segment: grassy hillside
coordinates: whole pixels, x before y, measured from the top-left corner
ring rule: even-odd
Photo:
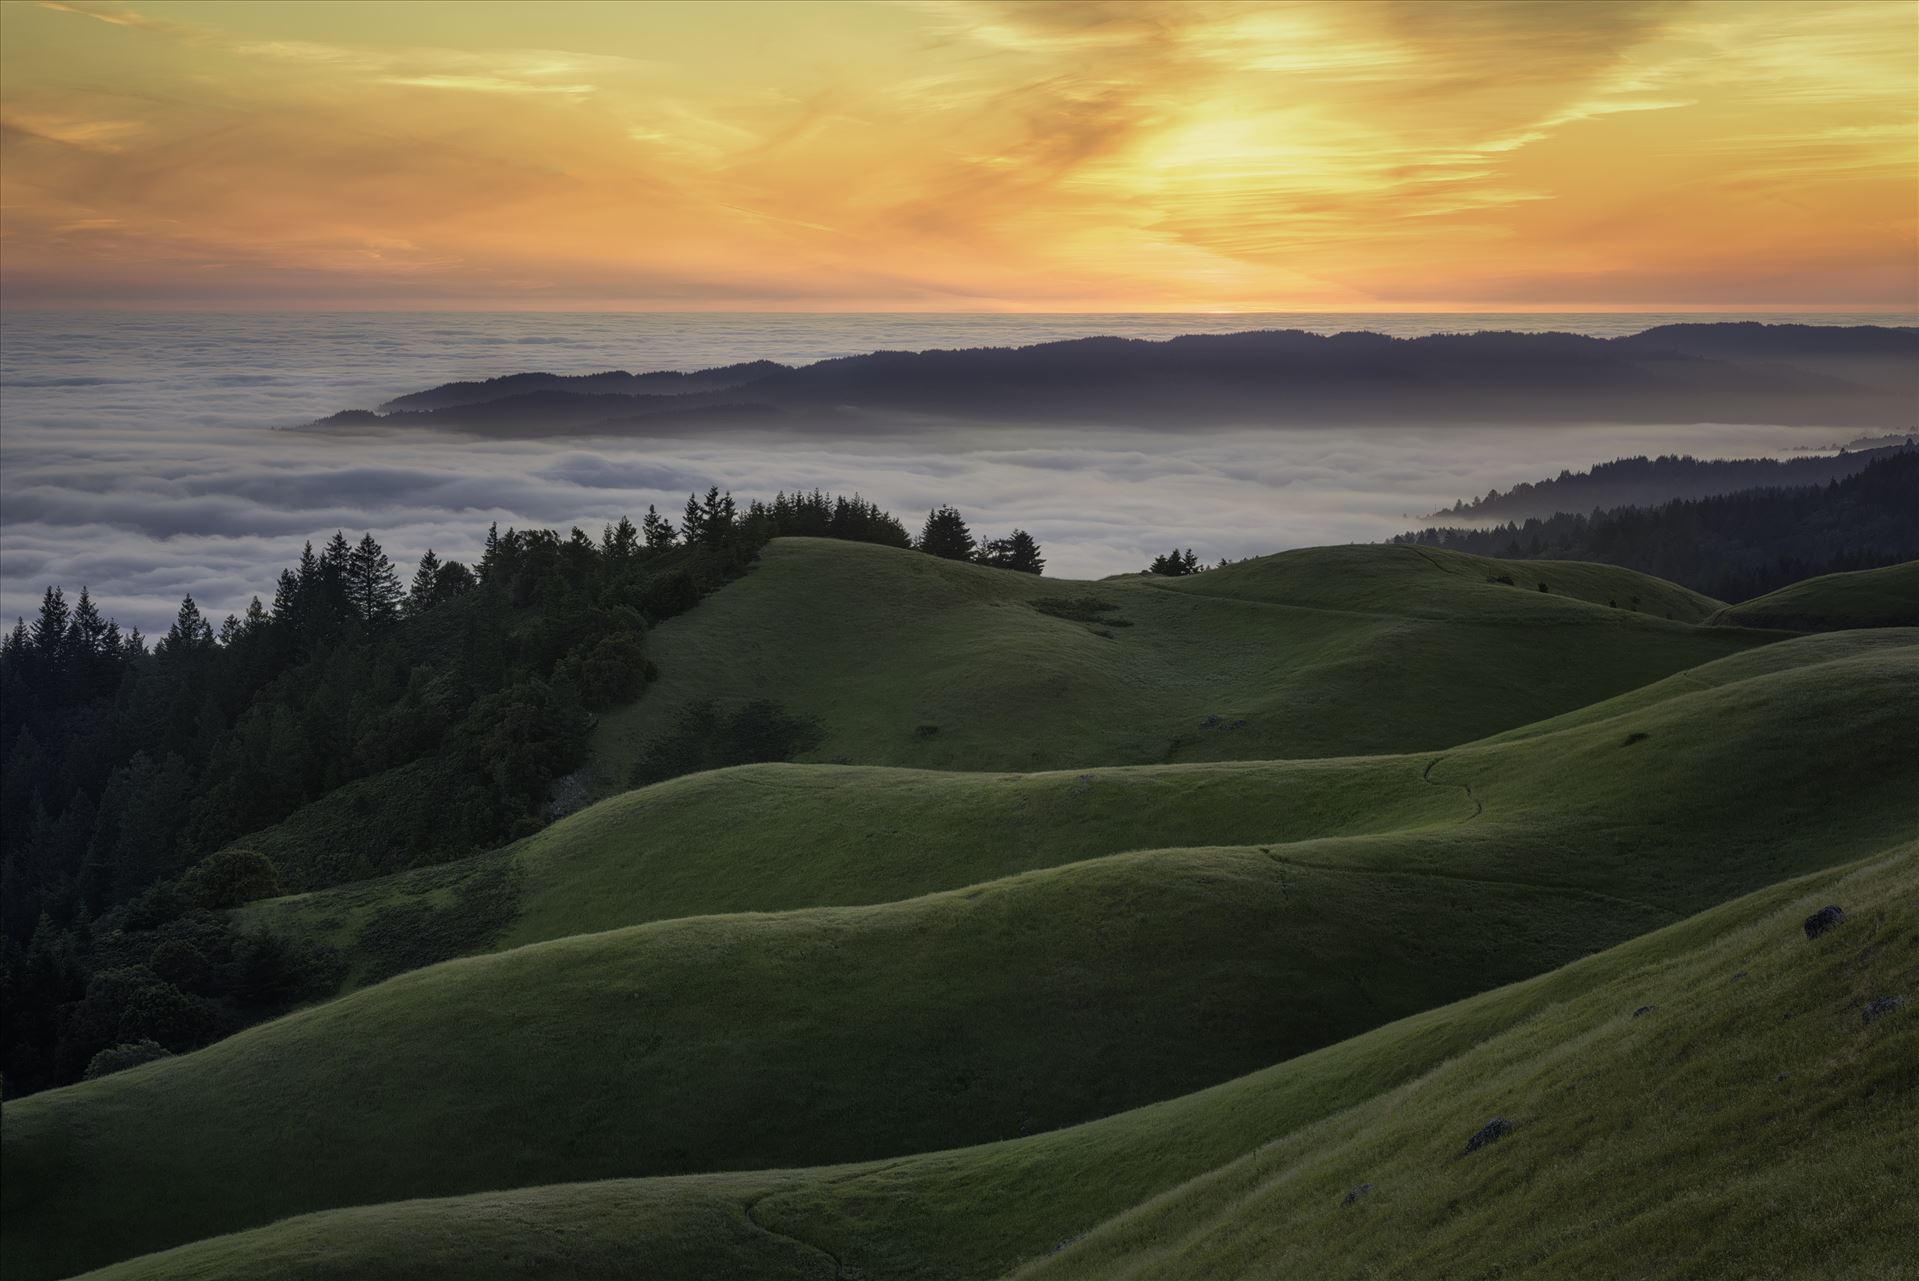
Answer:
[[[1910,832],[1914,763],[1902,749],[1919,714],[1919,659],[1910,647],[1867,647],[1839,658],[1750,677],[1530,740],[1465,747],[1444,757],[1352,763],[1398,807],[1412,786],[1452,795],[1448,809],[1404,808],[1382,829],[1260,845],[1151,851],[1074,863],[883,906],[682,919],[554,941],[423,970],[237,1036],[200,1052],[7,1106],[5,1231],[9,1258],[29,1276],[328,1206],[569,1180],[891,1156],[1050,1129],[1200,1087],[1492,985],[1548,969],[1739,892],[1855,856]],[[1318,793],[1334,808],[1354,801],[1336,785]],[[971,808],[959,791],[939,801],[953,815]]]
[[[1779,884],[1544,976],[1416,1016],[1209,1090],[1055,1133],[871,1165],[557,1186],[331,1211],[135,1260],[98,1275],[122,1281],[306,1278],[613,1277],[810,1279],[855,1276],[980,1281],[987,1278],[1488,1275],[1570,1278],[1911,1276],[1908,1188],[1919,1118],[1919,1028],[1909,982],[1919,966],[1919,847],[1909,845],[1860,865]],[[1845,905],[1848,922],[1816,942],[1802,937],[1800,919],[1828,901]],[[1500,1142],[1468,1154],[1465,1140],[1495,1115],[1513,1127]],[[1908,1004],[1867,1022],[1864,1005],[1902,992]]]
[[[768,545],[758,569],[648,639],[662,677],[638,703],[603,716],[592,745],[602,794],[625,788],[635,762],[694,704],[768,699],[823,728],[823,742],[800,759],[952,769],[1038,770],[1197,760],[1297,758],[1441,749],[1575,708],[1776,638],[1744,630],[1696,628],[1719,603],[1623,568],[1555,562],[1508,562],[1408,547],[1358,546],[1283,553],[1180,580],[1146,576],[1089,583],[1036,578],[876,546],[783,538]]]
[[[1446,779],[1454,767],[1423,755],[1284,762],[1229,762],[1019,775],[976,775],[859,767],[772,765],[708,772],[612,797],[503,852],[458,864],[252,905],[244,920],[332,944],[350,957],[349,986],[453,956],[681,916],[887,902],[1107,854],[1138,849],[1268,844],[1451,827],[1473,816],[1475,801]],[[1520,739],[1615,719],[1740,681],[1797,671],[1808,674],[1772,689],[1816,688],[1807,669],[1852,658],[1919,655],[1919,631],[1880,631],[1798,638],[1718,660],[1616,698],[1501,736]],[[1521,823],[1547,829],[1579,811],[1600,816],[1623,807],[1642,810],[1641,754],[1607,751],[1634,728],[1604,730],[1595,739],[1604,768],[1535,771],[1530,751],[1496,752],[1473,758],[1477,795],[1517,771],[1525,779],[1496,814],[1504,832]],[[1685,703],[1679,714],[1702,724],[1719,714],[1715,700]],[[1711,767],[1701,766],[1737,778],[1738,758]],[[1686,822],[1662,805],[1657,821]]]
[[[1841,629],[1919,626],[1919,560],[1895,566],[1812,578],[1716,612],[1710,621],[1721,625],[1817,632]]]

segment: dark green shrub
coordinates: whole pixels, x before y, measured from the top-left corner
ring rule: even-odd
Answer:
[[[82,1079],[90,1081],[149,1062],[172,1056],[172,1052],[152,1039],[121,1043],[100,1051],[90,1058]]]

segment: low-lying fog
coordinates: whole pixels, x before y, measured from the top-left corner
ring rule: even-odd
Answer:
[[[1016,343],[1085,332],[1171,333],[1258,327],[1261,318],[1105,317],[636,318],[674,329],[634,333],[635,317],[95,317],[43,315],[7,317],[0,426],[0,610],[31,618],[45,585],[88,586],[105,611],[150,633],[163,629],[186,592],[216,618],[270,592],[277,570],[336,529],[373,531],[404,570],[430,545],[443,556],[474,558],[489,523],[587,528],[655,504],[676,519],[688,493],[715,483],[743,498],[799,487],[865,493],[915,528],[930,505],[953,502],[982,536],[1024,527],[1043,543],[1050,576],[1095,577],[1140,569],[1155,552],[1189,545],[1210,562],[1320,543],[1384,540],[1452,501],[1631,453],[1774,454],[1849,438],[1847,430],[1740,426],[1494,428],[1420,427],[1161,432],[1116,429],[921,427],[894,436],[730,435],[709,440],[485,442],[402,431],[335,435],[275,428],[449,380],[530,369],[693,368],[764,356],[794,360],[875,347]],[[1378,318],[1339,317],[1337,328],[1390,328]],[[1490,328],[1505,318],[1445,318],[1461,328]]]

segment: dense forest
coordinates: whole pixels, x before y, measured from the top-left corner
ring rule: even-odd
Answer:
[[[1460,502],[1434,515],[1435,520],[1455,515],[1479,521],[1494,519],[1514,520],[1629,506],[1651,506],[1679,499],[1701,498],[1760,488],[1809,488],[1854,475],[1872,463],[1914,446],[1910,437],[1900,444],[1795,458],[1701,459],[1688,455],[1634,456],[1599,464],[1585,471],[1564,470],[1556,477],[1533,483],[1521,483],[1504,492],[1494,488],[1481,498]]]
[[[1585,560],[1619,565],[1665,578],[1722,600],[1738,602],[1816,575],[1873,568],[1919,558],[1919,451],[1901,450],[1880,458],[1849,477],[1810,488],[1763,488],[1648,507],[1625,507],[1504,524],[1486,529],[1430,528],[1397,536],[1393,541],[1501,557]]]
[[[17,623],[0,649],[0,1062],[10,1097],[207,1042],[332,986],[334,959],[234,925],[225,909],[256,899],[454,858],[528,834],[552,818],[557,784],[582,764],[593,711],[635,698],[651,675],[645,633],[745,569],[768,538],[798,534],[872,542],[1039,574],[1045,561],[1025,531],[977,542],[956,509],[936,508],[917,541],[895,517],[863,499],[803,493],[740,505],[716,488],[689,500],[678,526],[651,508],[637,525],[624,517],[595,539],[580,530],[490,530],[473,566],[426,552],[407,584],[370,532],[354,543],[342,533],[283,572],[271,597],[215,624],[189,596],[157,642],[118,628],[82,588],[76,600],[50,585],[36,619]]]

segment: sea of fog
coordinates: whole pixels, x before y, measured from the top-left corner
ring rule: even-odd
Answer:
[[[676,516],[688,493],[716,483],[745,498],[797,487],[862,492],[915,526],[931,504],[956,503],[981,535],[1023,527],[1042,540],[1052,576],[1093,577],[1139,569],[1157,550],[1190,545],[1209,561],[1317,544],[1385,539],[1453,500],[1635,452],[1747,457],[1829,445],[1855,434],[1844,430],[1708,424],[1666,427],[1423,427],[1164,432],[1086,428],[923,429],[846,440],[812,432],[749,440],[475,442],[410,432],[339,437],[285,428],[444,382],[525,371],[688,370],[762,358],[794,363],[876,350],[1013,345],[1100,333],[1149,338],[1276,327],[1413,334],[1498,329],[1627,334],[1660,322],[1734,317],[1634,315],[1100,315],[994,316],[931,314],[263,314],[10,312],[0,317],[0,617],[31,616],[46,585],[83,586],[124,625],[160,630],[188,592],[217,618],[264,594],[304,541],[371,530],[404,567],[431,545],[444,556],[474,557],[489,523],[588,528],[654,503]],[[1758,317],[1834,324],[1906,322],[1904,317],[1827,315]]]

